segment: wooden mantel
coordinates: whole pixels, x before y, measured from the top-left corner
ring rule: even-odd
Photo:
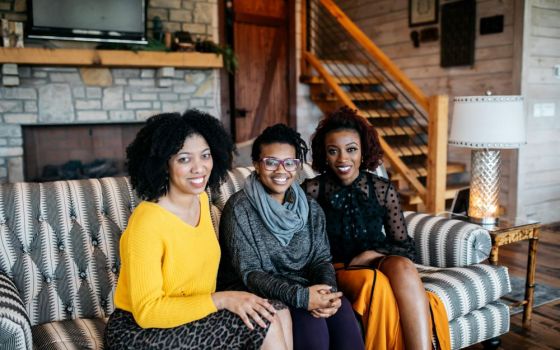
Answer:
[[[83,66],[110,67],[165,67],[188,68],[219,68],[223,67],[222,56],[211,53],[185,52],[128,51],[122,50],[67,49],[23,48],[0,48],[0,63],[12,63],[26,65]]]

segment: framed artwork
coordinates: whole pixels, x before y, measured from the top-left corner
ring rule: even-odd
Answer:
[[[419,26],[422,25],[433,24],[438,22],[439,4],[439,0],[409,0],[409,27]]]
[[[461,0],[456,2],[447,3],[442,6],[441,23],[441,34],[440,67],[466,66],[474,66],[475,50],[476,22],[476,0]]]

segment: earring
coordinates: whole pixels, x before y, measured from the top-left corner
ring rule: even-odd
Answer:
[[[169,174],[166,170],[165,177],[162,187],[162,191],[163,193],[167,193],[169,188]]]

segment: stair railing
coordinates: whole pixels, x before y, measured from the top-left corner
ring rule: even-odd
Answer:
[[[302,3],[302,46],[304,50],[302,57],[302,75],[309,76],[312,68],[316,71],[341,103],[351,108],[359,110],[361,115],[369,119],[386,117],[386,125],[379,129],[381,145],[387,159],[391,165],[418,194],[429,212],[439,212],[444,210],[445,197],[447,134],[447,96],[437,96],[427,97],[336,5],[332,0],[307,0]],[[373,78],[383,87],[381,91],[364,91],[352,85],[344,88],[338,83],[346,80],[367,80]],[[420,173],[414,164],[426,160],[422,155],[427,153],[427,161],[417,166],[425,166],[428,172],[426,186],[417,179]],[[398,143],[391,146],[383,138],[396,136]],[[408,157],[412,167],[404,163],[401,157]]]

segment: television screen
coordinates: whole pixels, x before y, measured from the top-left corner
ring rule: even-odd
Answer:
[[[146,11],[145,6],[146,0],[28,0],[29,16],[27,34],[28,38],[59,39],[131,43],[146,43]]]

